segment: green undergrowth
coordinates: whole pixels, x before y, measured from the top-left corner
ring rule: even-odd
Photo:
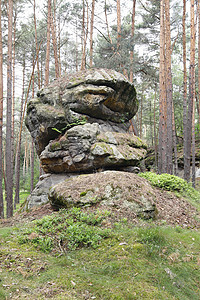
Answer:
[[[105,218],[108,213],[107,211],[103,212],[89,213],[84,212],[79,208],[73,208],[68,211],[64,209],[60,210],[55,216],[55,214],[47,216],[40,220],[35,221],[34,225],[19,234],[19,240],[20,244],[27,243],[34,245],[44,252],[52,252],[50,251],[58,252],[62,251],[65,252],[68,250],[74,250],[81,247],[86,247],[90,246],[96,248],[101,240],[108,237],[110,234],[110,230],[105,228],[103,230],[100,226],[102,222]]]
[[[148,180],[151,184],[151,185],[162,189],[165,190],[173,192],[177,195],[180,195],[184,197],[193,205],[198,209],[200,210],[200,192],[192,187],[190,183],[188,183],[183,179],[177,176],[168,174],[161,174],[161,175],[151,172],[143,172],[145,173],[140,173],[139,176],[144,178]]]
[[[200,299],[200,236],[197,230],[184,229],[178,226],[174,228],[167,226],[157,226],[151,221],[142,222],[137,227],[129,224],[123,220],[112,224],[108,222],[110,212],[87,213],[79,209],[73,209],[68,212],[64,210],[28,224],[15,227],[0,228],[0,299],[129,299]],[[52,238],[53,247],[47,247],[47,243],[42,237]],[[75,224],[82,224],[81,234],[76,228]],[[38,235],[37,242],[32,240]],[[66,231],[64,238],[61,233]],[[72,226],[70,232],[66,229]],[[110,227],[108,232],[106,227]],[[106,229],[106,233],[102,234]]]

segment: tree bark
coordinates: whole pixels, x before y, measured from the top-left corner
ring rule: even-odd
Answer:
[[[198,109],[199,107],[198,111],[199,127],[199,136],[200,134],[200,1],[198,1]]]
[[[90,68],[92,68],[93,62],[93,34],[94,22],[94,18],[95,4],[95,0],[92,0],[92,8],[91,17],[90,36]]]
[[[121,13],[120,0],[117,0],[117,51],[121,50],[120,49],[121,43]]]
[[[193,108],[195,100],[195,30],[194,9],[194,0],[191,0],[190,15],[190,61],[189,82],[189,99],[188,106],[186,134],[186,142],[184,152],[184,177],[189,183],[190,179],[190,170],[191,156],[192,134],[192,126]]]
[[[171,39],[170,18],[170,0],[165,0],[165,17],[166,31],[165,35],[166,51],[166,94],[167,114],[167,144],[167,154],[166,158],[167,160],[166,165],[166,169],[167,173],[172,174],[173,172],[173,163],[172,159],[173,149],[173,144],[172,135],[173,137],[172,130],[172,104],[173,98],[172,100],[173,95],[172,90],[172,82],[171,61]]]
[[[3,125],[3,55],[2,36],[2,28],[1,24],[2,8],[1,0],[0,1],[0,171],[1,169],[0,174],[0,218],[4,218],[4,211],[3,194],[3,190],[2,186],[3,180],[3,161],[2,157],[3,157],[2,149],[3,145],[2,146],[3,133],[2,129]]]
[[[36,14],[36,5],[35,0],[33,1],[33,5],[34,21],[35,37],[35,43],[36,53],[38,49],[37,31],[37,27]],[[37,64],[37,68],[38,84],[38,89],[42,88],[41,87],[40,80],[40,75],[39,60],[39,55],[38,57]]]
[[[58,56],[57,45],[56,28],[56,22],[55,17],[56,19],[55,12],[55,0],[54,2],[54,17],[53,19],[52,11],[50,11],[50,17],[51,31],[52,35],[53,49],[54,53],[55,67],[55,77],[58,78],[60,74],[59,69],[59,63]]]
[[[47,25],[47,38],[46,53],[45,70],[45,80],[44,85],[47,86],[49,82],[49,70],[50,54],[50,35],[51,19],[51,0],[48,0],[48,8]]]
[[[13,213],[13,168],[12,161],[13,163],[12,150],[12,29],[13,7],[13,2],[12,0],[8,0],[8,45],[7,66],[7,105],[6,126],[6,172],[7,188],[6,192],[7,212],[7,218],[12,217]]]
[[[20,163],[21,145],[21,137],[19,134],[18,138],[16,155],[15,164],[15,191],[14,206],[16,209],[16,204],[19,203],[20,182]],[[23,71],[22,88],[21,104],[20,113],[20,123],[22,119],[23,106],[24,102],[25,78],[26,60],[25,54],[24,52],[23,63]]]
[[[132,48],[130,52],[130,82],[133,82],[133,63],[134,49],[133,51],[134,47],[134,43],[133,41],[134,37],[135,25],[135,14],[136,0],[133,0],[133,4],[132,17],[131,35],[131,44]]]
[[[31,181],[30,192],[32,192],[34,188],[34,143],[32,138],[31,147],[31,158],[30,162],[31,170]]]
[[[160,60],[159,81],[159,86],[160,90],[159,101],[159,139],[158,160],[158,172],[161,173],[165,173],[166,171],[166,96],[165,65],[165,28],[164,23],[165,25],[164,18],[164,0],[161,0],[160,3]]]
[[[189,181],[190,176],[188,172],[189,172],[187,165],[188,165],[187,162],[190,158],[191,157],[187,157],[187,104],[188,106],[187,99],[187,79],[186,52],[186,0],[183,0],[183,16],[182,20],[183,34],[183,91],[184,89],[183,96],[183,138],[184,158],[184,179],[188,181]]]
[[[81,70],[85,70],[86,66],[86,50],[87,40],[88,32],[89,16],[88,7],[88,3],[86,0],[87,14],[87,19],[86,24],[88,25],[85,25],[85,0],[83,0],[83,8],[82,25],[82,57],[81,66]]]

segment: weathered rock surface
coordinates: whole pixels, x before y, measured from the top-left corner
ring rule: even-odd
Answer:
[[[40,179],[36,185],[35,188],[31,194],[27,199],[25,205],[25,209],[31,209],[32,207],[47,203],[48,202],[49,202],[48,196],[49,190],[51,187],[63,181],[72,176],[74,175],[70,174],[45,174],[41,176],[40,175]]]
[[[133,117],[136,113],[138,108],[138,103],[136,99],[136,92],[134,86],[121,74],[112,70],[98,69],[92,69],[79,72],[74,75],[60,78],[41,90],[37,94],[37,98],[30,101],[27,108],[26,124],[35,142],[37,153],[40,154],[48,144],[50,140],[54,139],[71,127],[82,124],[86,122],[92,123],[96,122],[102,124],[102,119],[105,126],[110,127],[111,131],[125,132],[127,121]]]
[[[129,121],[135,114],[138,108],[135,87],[121,74],[112,70],[98,69],[78,72],[74,75],[60,78],[38,92],[37,97],[29,102],[27,110],[26,124],[33,138],[41,164],[45,173],[53,173],[41,179],[27,202],[28,208],[48,201],[48,193],[51,186],[50,200],[53,206],[57,207],[90,204],[100,202],[112,205],[126,205],[134,210],[137,215],[154,216],[155,212],[155,206],[152,199],[142,194],[138,197],[134,197],[134,191],[135,187],[131,185],[133,175],[129,172],[138,171],[138,163],[146,154],[147,145],[137,137],[127,133]],[[96,171],[115,170],[128,172],[107,172],[95,173]],[[80,191],[79,198],[73,193]],[[92,173],[83,176],[82,173]],[[93,182],[94,178],[98,180]]]
[[[99,169],[99,168],[114,169],[126,166],[134,166],[145,156],[147,145],[137,137],[126,133],[122,133],[105,131],[101,131],[101,126],[97,123],[91,124],[79,125],[68,130],[60,139],[52,141],[49,144],[41,154],[40,158],[42,166],[45,172],[52,172],[56,173],[69,172],[81,172]]]
[[[58,208],[62,207],[69,208],[74,206],[79,207],[87,205],[95,205],[99,203],[106,206],[107,210],[110,207],[121,207],[128,208],[134,212],[138,216],[145,218],[150,218],[155,217],[157,212],[154,200],[157,198],[155,192],[148,182],[134,174],[126,172],[116,171],[106,171],[93,174],[85,174],[69,178],[51,188],[49,194],[50,201],[53,207]]]

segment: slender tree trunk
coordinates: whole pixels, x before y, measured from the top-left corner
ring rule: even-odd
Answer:
[[[13,161],[14,159],[14,138],[15,120],[15,57],[16,33],[17,15],[16,11],[15,11],[13,23],[13,52],[12,69],[12,155]],[[13,167],[14,165],[14,161],[12,163]]]
[[[131,35],[131,44],[132,48],[130,52],[130,82],[133,82],[133,61],[134,49],[133,51],[134,47],[134,43],[133,41],[134,37],[135,25],[135,14],[136,0],[133,0],[133,4],[132,17]]]
[[[186,147],[184,150],[184,177],[189,183],[190,179],[190,169],[191,155],[192,135],[192,124],[193,108],[195,96],[195,36],[194,5],[194,0],[191,0],[190,15],[191,13],[190,20],[191,18],[190,25],[190,62],[189,83],[189,97],[188,110],[187,117],[186,138]]]
[[[159,85],[160,89],[159,102],[159,141],[158,162],[158,172],[161,173],[165,173],[166,171],[166,96],[165,65],[165,28],[164,23],[165,25],[164,18],[164,0],[161,0],[160,5],[160,62]]]
[[[34,188],[34,143],[32,138],[31,149],[31,163],[30,161],[31,167],[31,187],[30,191],[32,192]]]
[[[21,136],[19,136],[18,139],[16,155],[15,164],[15,192],[14,205],[16,209],[16,204],[19,203],[20,182],[20,163],[21,145]],[[24,101],[25,75],[25,70],[26,66],[25,61],[25,54],[24,52],[23,63],[23,73],[22,90],[21,102],[20,115],[20,121],[21,123],[22,117],[23,107]]]
[[[55,1],[54,4],[54,17],[53,19],[52,10],[50,14],[51,29],[53,45],[54,54],[55,66],[55,77],[58,78],[60,73],[59,70],[59,63],[58,56],[57,45],[56,28],[56,21],[55,17],[56,19],[55,12]]]
[[[93,62],[93,34],[94,22],[94,18],[95,4],[95,0],[92,0],[92,8],[91,17],[90,36],[90,68],[92,68]]]
[[[61,77],[61,30],[60,26],[61,26],[60,14],[59,13],[58,22],[58,52],[59,68],[59,74]]]
[[[157,145],[157,138],[156,123],[156,107],[157,91],[157,86],[155,86],[154,104],[154,142],[155,158],[155,166],[157,170],[158,163],[157,160],[158,160]]]
[[[143,90],[142,88],[142,92],[140,106],[140,138],[142,138],[142,126],[143,124],[142,125],[143,119],[142,121],[143,117],[143,101],[144,93],[143,95]]]
[[[35,36],[35,43],[36,53],[38,49],[37,31],[37,27],[36,16],[36,5],[35,0],[33,2],[33,6],[34,20]],[[38,82],[38,86],[39,90],[41,88],[40,79],[40,74],[39,61],[39,57],[38,55],[37,66],[37,70]]]
[[[188,106],[187,99],[187,79],[186,52],[186,0],[183,0],[183,17],[182,21],[183,33],[183,76],[183,87],[184,91],[183,96],[183,138],[184,158],[184,179],[189,181],[190,177],[187,166],[187,161],[190,160],[190,154],[188,158],[187,155],[187,104]]]
[[[86,66],[86,50],[87,40],[88,32],[89,16],[89,12],[88,3],[86,0],[87,14],[87,22],[85,26],[85,0],[83,0],[83,9],[82,26],[82,57],[81,66],[81,70],[85,70]]]
[[[120,49],[121,41],[121,13],[120,0],[117,0],[117,51],[121,50]]]
[[[173,124],[172,119],[172,96],[173,98],[172,89],[172,82],[171,61],[171,50],[172,52],[171,45],[171,39],[170,18],[170,0],[165,0],[165,16],[166,32],[165,36],[166,46],[166,92],[167,100],[166,98],[167,106],[167,155],[166,160],[167,158],[167,167],[166,169],[167,173],[171,174],[173,173],[173,169],[172,156],[173,152],[172,125]]]
[[[199,136],[200,134],[200,1],[198,1],[198,109],[199,107],[198,111],[199,125]]]
[[[192,123],[192,185],[194,189],[195,187],[195,176],[196,178],[195,174],[196,172],[195,167],[195,101],[193,98],[193,106]]]
[[[44,85],[47,86],[49,82],[49,70],[50,54],[50,35],[51,19],[51,0],[48,0],[48,8],[47,25],[47,38],[46,53],[45,70],[45,81]]]
[[[12,28],[13,6],[13,2],[14,1],[10,0],[8,2],[9,6],[8,11],[8,46],[7,67],[7,106],[6,127],[6,172],[7,188],[6,192],[7,210],[7,218],[12,217],[13,213],[13,168],[12,161],[13,163],[12,152]]]
[[[76,48],[75,53],[76,67],[76,71],[78,71],[78,31],[77,18],[76,20],[76,47],[75,45]]]
[[[34,143],[32,138],[31,140],[30,155],[30,163],[31,173],[31,177],[30,192],[32,192],[34,188]],[[33,73],[32,84],[32,98],[34,98],[35,91],[34,88],[34,75]],[[34,57],[33,59],[33,67],[34,65]]]
[[[174,157],[174,175],[177,175],[178,173],[178,165],[177,150],[176,132],[175,120],[174,107],[173,102],[172,104],[172,119],[173,135],[173,141]]]
[[[2,186],[3,180],[3,161],[2,157],[3,157],[2,149],[3,145],[2,143],[3,133],[2,129],[3,125],[3,55],[2,36],[2,30],[1,21],[2,13],[1,0],[0,1],[0,171],[1,169],[0,174],[0,218],[4,218],[4,211],[3,194],[3,190]]]
[[[25,140],[24,156],[23,165],[23,181],[25,179],[26,171],[26,163],[27,149],[27,140]]]

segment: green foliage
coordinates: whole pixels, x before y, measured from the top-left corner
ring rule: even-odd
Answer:
[[[163,174],[159,175],[155,173],[151,172],[143,172],[145,173],[140,173],[139,176],[144,178],[148,180],[153,186],[169,191],[177,193],[182,196],[184,197],[193,205],[199,210],[200,210],[200,192],[192,188],[191,184],[186,182],[185,180],[181,178],[174,175],[167,174]]]
[[[183,179],[174,175],[167,174],[163,174],[159,175],[152,172],[147,172],[139,174],[139,176],[145,178],[154,186],[164,189],[164,190],[173,191],[183,192],[189,190],[187,189],[191,189],[191,186]]]
[[[99,227],[99,226],[108,214],[108,212],[104,212],[88,213],[84,212],[79,208],[73,208],[68,211],[64,209],[59,211],[59,212],[56,216],[54,215],[46,216],[41,219],[36,221],[33,227],[28,229],[19,236],[19,242],[22,244],[26,243],[30,243],[36,245],[41,251],[45,252],[49,252],[55,249],[61,250],[65,252],[67,250],[74,250],[81,247],[86,247],[90,246],[96,248],[101,240],[109,236],[111,232],[107,229],[103,229]]]

